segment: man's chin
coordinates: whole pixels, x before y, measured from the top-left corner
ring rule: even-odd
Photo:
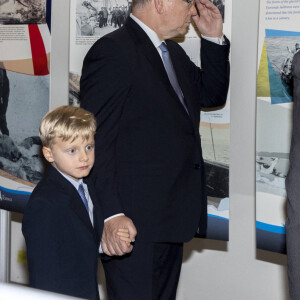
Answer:
[[[179,32],[177,33],[179,33],[178,36],[178,37],[182,37],[186,35],[189,29],[189,24],[187,27],[183,28],[181,28]]]

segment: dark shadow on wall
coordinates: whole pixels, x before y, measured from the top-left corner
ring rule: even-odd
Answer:
[[[200,253],[204,250],[211,250],[227,252],[228,250],[228,242],[224,241],[215,240],[203,239],[194,239],[188,243],[185,243],[184,246],[183,263],[187,261],[190,257],[193,251],[194,252],[195,251]]]

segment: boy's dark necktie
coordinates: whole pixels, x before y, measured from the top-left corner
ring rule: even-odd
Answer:
[[[88,213],[89,213],[88,203],[85,195],[83,186],[81,183],[78,188],[78,191],[81,198],[85,206]]]

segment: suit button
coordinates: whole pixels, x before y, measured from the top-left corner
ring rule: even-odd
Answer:
[[[194,169],[196,170],[200,169],[200,164],[195,163],[197,164],[194,165]]]

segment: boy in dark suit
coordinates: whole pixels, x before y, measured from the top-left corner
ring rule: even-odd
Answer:
[[[32,193],[25,211],[22,230],[26,241],[30,284],[33,287],[88,299],[99,299],[97,278],[98,256],[102,252],[100,243],[103,226],[103,218],[97,202],[93,186],[89,180],[83,180],[90,172],[94,163],[94,136],[96,129],[96,122],[92,114],[81,108],[69,106],[62,106],[47,113],[40,124],[40,135],[43,145],[42,150],[45,158],[50,164],[44,176]],[[118,234],[122,240],[130,242],[128,231],[124,229],[119,229]]]

